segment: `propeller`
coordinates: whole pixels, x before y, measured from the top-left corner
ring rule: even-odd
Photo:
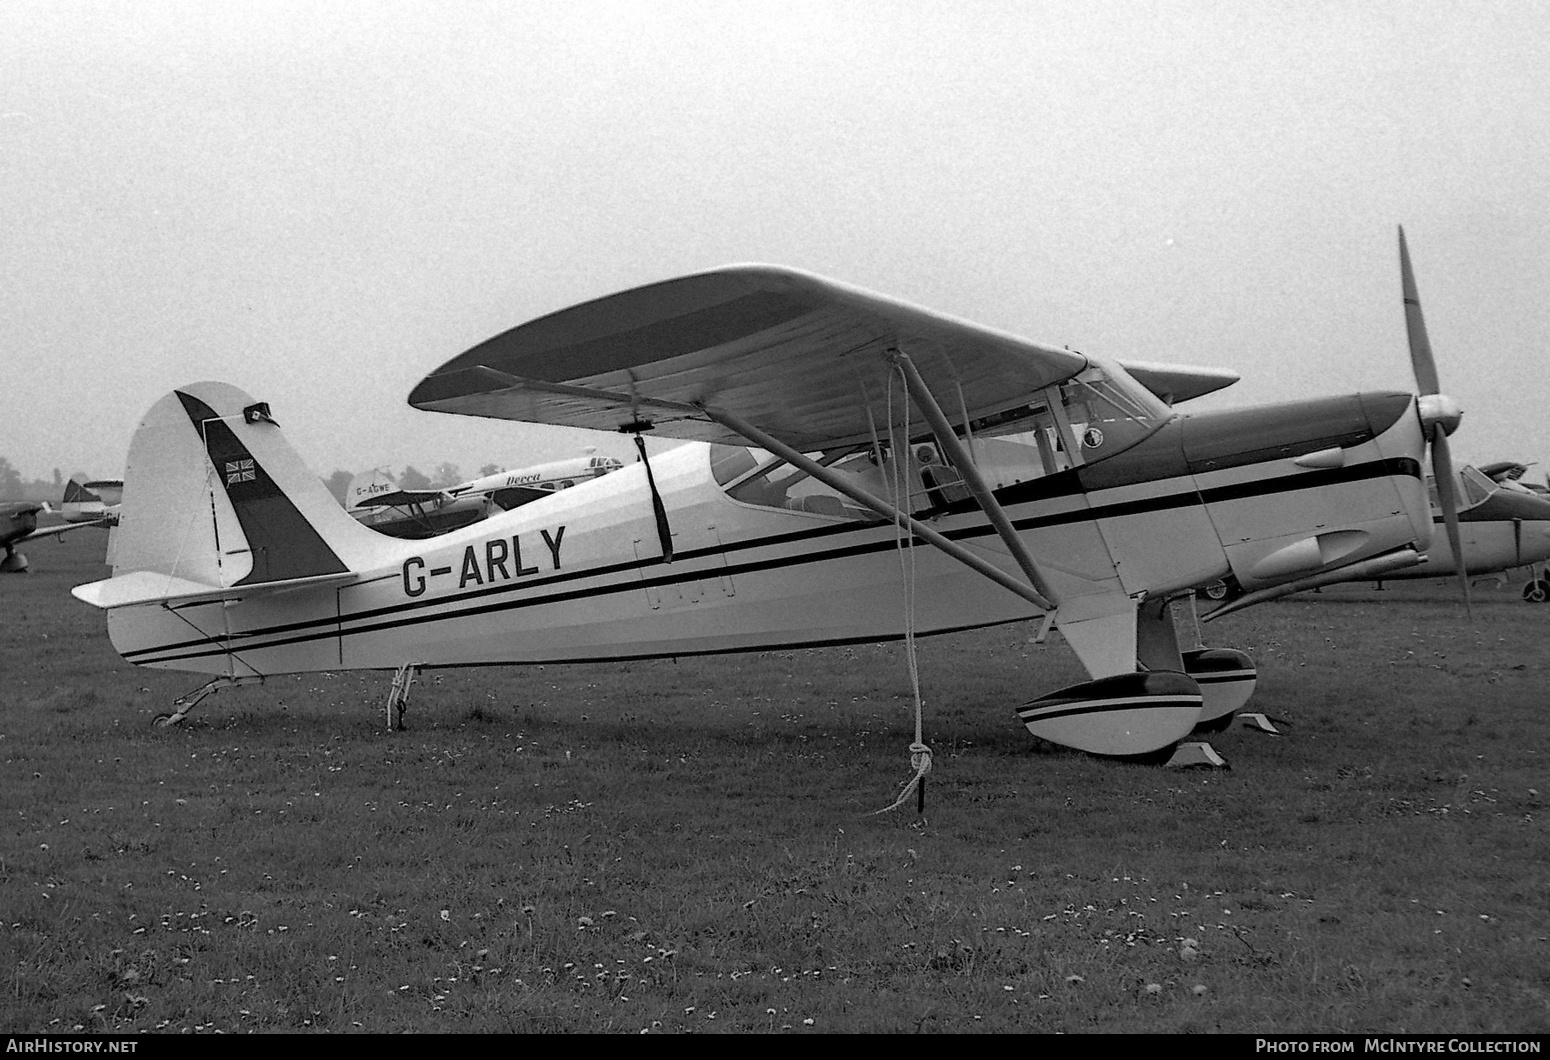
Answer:
[[[1457,428],[1463,412],[1456,401],[1440,393],[1439,379],[1420,304],[1404,232],[1400,225],[1399,242],[1402,288],[1407,334],[1413,370],[1419,391],[1418,410],[1426,438],[1430,445],[1433,476],[1448,538],[1466,609],[1473,620],[1468,578],[1461,544],[1454,473],[1448,437]]]

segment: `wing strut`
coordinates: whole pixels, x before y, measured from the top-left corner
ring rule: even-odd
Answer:
[[[673,548],[670,528],[666,511],[655,481],[643,437],[638,429],[632,432],[640,460],[644,467],[651,498],[654,518],[664,561],[670,563],[673,558]],[[641,426],[638,422],[632,426]]]
[[[978,468],[973,456],[961,442],[940,406],[906,353],[895,349],[888,352],[888,359],[901,370],[907,388],[930,424],[939,444],[946,450],[979,505],[1037,592],[1047,600],[1055,597],[1030,554]]]
[[[1022,597],[1044,612],[1054,611],[1054,605],[1036,590],[892,505],[855,486],[827,468],[737,416],[722,409],[701,405],[698,409],[708,417],[745,438],[751,443],[776,455],[862,506],[895,523],[906,527],[914,534],[983,575]]]

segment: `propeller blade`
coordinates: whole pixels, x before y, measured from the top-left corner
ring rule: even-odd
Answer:
[[[1439,380],[1420,305],[1403,228],[1399,226],[1399,243],[1403,299],[1407,332],[1413,370],[1421,395],[1440,394]]]
[[[1433,471],[1439,503],[1443,511],[1444,523],[1467,612],[1473,621],[1473,615],[1469,589],[1469,577],[1465,566],[1463,550],[1461,544],[1457,500],[1454,490],[1454,480],[1453,467],[1447,435],[1441,430],[1435,430],[1431,443]]]

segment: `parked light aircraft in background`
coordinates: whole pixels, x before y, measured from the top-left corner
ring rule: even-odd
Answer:
[[[1505,488],[1543,496],[1550,493],[1550,474],[1545,475],[1546,481],[1544,485],[1523,480],[1530,465],[1511,461],[1502,461],[1480,466],[1479,470],[1494,482]]]
[[[1506,572],[1524,567],[1539,567],[1522,589],[1525,601],[1543,603],[1550,597],[1544,566],[1550,559],[1550,496],[1510,480],[1496,481],[1482,469],[1466,466],[1456,472],[1455,493],[1465,499],[1459,515],[1464,567],[1470,580],[1497,573],[1505,583]],[[1385,579],[1409,579],[1455,575],[1458,569],[1449,550],[1434,544],[1422,566],[1389,574]],[[1436,487],[1434,482],[1428,484],[1435,498]],[[1434,522],[1441,522],[1440,514],[1434,514]]]
[[[112,526],[117,524],[123,488],[122,480],[99,480],[82,483],[73,478],[67,482],[59,511],[68,523],[87,523]]]
[[[0,548],[4,549],[4,557],[0,561],[0,573],[25,573],[30,566],[27,557],[15,548],[23,542],[49,536],[60,537],[63,533],[95,526],[108,527],[112,525],[106,517],[90,522],[78,522],[39,526],[38,516],[49,511],[48,505],[38,502],[0,502]]]
[[[1494,575],[1505,585],[1507,571],[1531,567],[1531,578],[1522,590],[1526,602],[1546,602],[1550,589],[1542,567],[1550,557],[1550,496],[1495,481],[1481,468],[1465,465],[1454,472],[1453,491],[1461,500],[1458,516],[1464,569],[1470,582]],[[1390,571],[1378,579],[1359,578],[1351,581],[1384,581],[1456,578],[1459,572],[1449,541],[1436,537],[1418,565]],[[1203,588],[1205,597],[1220,601],[1234,594],[1230,579]],[[1428,479],[1434,525],[1444,524],[1434,479]],[[1327,579],[1318,580],[1319,587],[1332,583]]]
[[[346,510],[357,520],[379,532],[399,538],[421,539],[446,533],[545,496],[623,467],[622,460],[590,454],[500,472],[441,489],[409,490],[399,488],[387,471],[378,469],[356,476],[346,490]]]
[[[1026,703],[1016,712],[1035,736],[1097,754],[1140,757],[1167,751],[1202,722],[1222,721],[1246,701],[1257,678],[1251,659],[1232,649],[1180,652],[1169,602],[1197,586],[1231,575],[1249,598],[1267,599],[1310,576],[1369,577],[1415,563],[1433,536],[1421,462],[1451,467],[1447,439],[1461,412],[1439,389],[1401,241],[1412,360],[1422,392],[1353,394],[1226,411],[1179,412],[1155,395],[1161,389],[1180,400],[1232,381],[1220,372],[1135,367],[1029,341],[809,274],[772,266],[733,266],[618,293],[512,328],[447,363],[415,387],[409,401],[421,409],[636,433],[653,429],[691,443],[432,540],[399,542],[368,531],[343,512],[248,395],[218,382],[182,386],[152,407],[132,441],[114,577],[75,588],[77,597],[105,609],[114,648],[136,664],[214,675],[158,723],[178,721],[208,690],[288,672],[623,659],[892,639],[1036,618],[1063,635],[1092,680]],[[1443,505],[1456,541],[1456,511],[1444,476]]]

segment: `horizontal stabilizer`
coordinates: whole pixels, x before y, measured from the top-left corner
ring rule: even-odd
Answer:
[[[152,571],[137,571],[74,587],[71,594],[86,603],[107,610],[135,605],[196,603],[219,600],[235,601],[261,594],[267,595],[334,582],[346,582],[356,578],[351,572],[260,583],[254,585],[224,587]]]
[[[1241,378],[1238,373],[1228,370],[1121,360],[1120,364],[1128,373],[1155,395],[1170,405],[1200,397],[1231,385]]]

